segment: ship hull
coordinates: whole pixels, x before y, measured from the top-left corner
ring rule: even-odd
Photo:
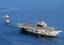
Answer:
[[[56,37],[58,36],[54,36],[44,35],[40,34],[31,32],[26,30],[25,28],[21,28],[21,32],[24,34],[26,34],[36,36],[47,37]]]

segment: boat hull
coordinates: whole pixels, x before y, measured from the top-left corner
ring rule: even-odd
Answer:
[[[58,36],[54,36],[44,35],[40,34],[31,32],[26,30],[25,28],[21,28],[21,32],[24,34],[26,34],[36,36],[40,36],[44,37],[42,36],[51,37],[56,37]]]

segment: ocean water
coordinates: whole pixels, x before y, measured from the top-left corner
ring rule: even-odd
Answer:
[[[1,1],[0,2],[0,45],[64,45],[64,0],[3,0]],[[20,22],[21,23],[25,23],[23,22],[30,23],[37,23],[38,22],[40,18],[41,18],[48,23],[48,26],[51,26],[57,29],[58,30],[62,30],[63,32],[59,34],[59,36],[55,38],[43,37],[38,37],[27,35],[20,33],[20,28],[19,30],[16,26],[16,23]],[[5,24],[4,21],[3,15],[4,17],[5,15],[9,15],[11,17],[11,21],[10,25]]]

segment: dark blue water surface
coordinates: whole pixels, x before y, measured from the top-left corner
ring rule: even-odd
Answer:
[[[42,38],[37,38],[34,36],[27,35],[23,34],[20,34],[20,29],[19,29],[13,26],[16,26],[17,21],[18,22],[22,22],[35,23],[41,18],[45,20],[48,24],[48,26],[52,26],[59,30],[60,30],[64,31],[64,0],[0,0],[0,45],[64,45],[64,32],[63,32],[56,38],[54,38],[50,39],[52,38],[48,38],[40,37]],[[10,17],[11,15],[11,25],[6,25],[4,22],[3,16],[8,14]]]

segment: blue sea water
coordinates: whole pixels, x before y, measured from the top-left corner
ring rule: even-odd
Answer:
[[[64,0],[1,0],[0,3],[0,45],[64,45],[64,4]],[[47,22],[48,24],[48,26],[52,26],[59,30],[62,30],[63,32],[60,34],[59,35],[57,38],[43,38],[45,37],[38,38],[40,37],[36,38],[35,36],[26,35],[24,34],[20,34],[20,29],[19,29],[13,26],[16,26],[16,23],[21,22],[21,23],[25,22],[30,23],[34,23],[39,22],[37,21],[41,18]],[[6,25],[4,22],[3,16],[7,15],[8,14],[11,18],[11,25]]]

